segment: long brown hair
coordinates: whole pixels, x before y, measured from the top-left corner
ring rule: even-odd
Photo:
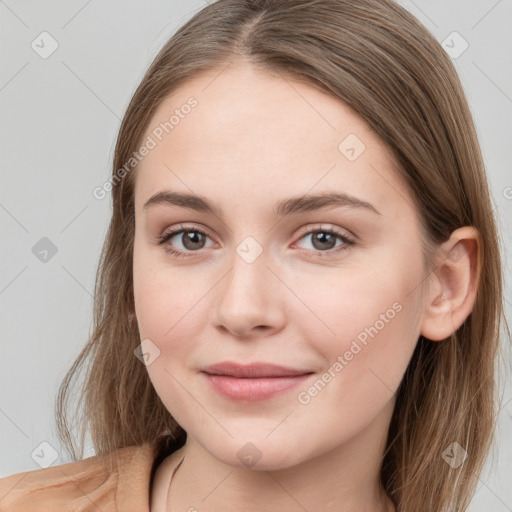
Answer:
[[[108,454],[123,446],[165,442],[166,454],[182,446],[187,436],[162,403],[154,389],[144,365],[133,355],[140,342],[136,321],[128,321],[133,305],[134,188],[136,169],[119,173],[140,145],[151,118],[164,99],[186,81],[205,71],[219,69],[241,59],[263,70],[282,73],[324,90],[352,106],[386,143],[397,162],[397,170],[408,184],[424,229],[430,250],[448,239],[453,230],[470,224],[481,233],[481,273],[474,309],[462,326],[445,341],[433,342],[421,337],[398,390],[381,473],[382,484],[399,511],[429,511],[466,510],[492,442],[497,413],[496,372],[495,365],[503,317],[502,277],[500,249],[483,160],[467,101],[453,64],[435,38],[406,10],[389,0],[218,0],[194,15],[169,40],[155,58],[135,92],[122,121],[116,145],[112,175],[113,212],[98,268],[95,288],[94,327],[92,336],[63,380],[55,403],[59,436],[74,460],[83,457],[84,437],[88,428],[96,454]],[[67,415],[71,380],[89,360],[78,403],[82,411],[80,456],[76,450]],[[453,470],[443,459],[442,452],[455,441],[469,453],[461,467]]]

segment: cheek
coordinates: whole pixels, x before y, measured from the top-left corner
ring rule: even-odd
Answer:
[[[417,310],[406,291],[397,286],[388,289],[385,296],[373,294],[369,288],[355,296],[355,288],[350,300],[339,299],[326,305],[324,317],[335,333],[315,338],[315,350],[322,354],[325,365],[318,373],[318,377],[308,387],[297,390],[296,401],[299,407],[297,418],[301,415],[305,420],[321,417],[325,420],[320,428],[322,437],[326,441],[333,438],[343,441],[372,423],[381,410],[389,406],[406,370],[419,336],[419,326]]]
[[[193,288],[183,278],[178,269],[173,272],[169,266],[165,264],[164,250],[159,247],[147,247],[145,240],[138,240],[137,235],[134,246],[133,270],[134,301],[139,328],[142,336],[160,338],[170,333],[176,323],[185,313],[184,309],[190,308],[189,296]]]
[[[153,270],[152,272],[141,272],[134,281],[135,308],[141,339],[149,338],[157,345],[162,352],[175,354],[184,345],[178,341],[184,339],[193,339],[193,333],[199,329],[199,323],[202,319],[202,306],[198,301],[198,290],[192,291],[190,286],[180,281],[179,277],[174,278],[170,275],[159,274]]]
[[[324,370],[341,376],[336,379],[343,382],[341,388],[362,390],[361,384],[370,380],[373,385],[378,384],[379,378],[393,389],[398,386],[419,336],[420,326],[418,311],[404,290],[388,288],[386,295],[373,294],[369,289],[367,293],[356,295],[352,293],[350,301],[343,298],[324,303],[322,319],[329,328],[323,336],[313,334],[309,322],[304,322],[302,332],[311,334],[310,339],[317,352],[322,354],[325,365]]]
[[[135,309],[141,341],[147,339],[154,343],[160,352],[160,356],[148,369],[151,375],[159,367],[181,372],[186,367],[194,366],[194,362],[188,359],[198,348],[197,343],[208,319],[207,293],[212,284],[208,282],[205,275],[199,276],[198,272],[190,272],[178,267],[173,268],[166,262],[165,258],[146,248],[135,245],[134,252],[134,293]]]
[[[197,348],[195,340],[199,339],[200,322],[204,320],[203,304],[199,301],[197,283],[187,283],[180,274],[157,264],[153,259],[150,265],[148,260],[134,254],[134,295],[137,320],[141,341],[150,340],[153,351],[158,349],[158,356],[147,367],[148,374],[157,393],[165,406],[179,423],[187,424],[187,416],[181,416],[190,406],[190,396],[182,389],[192,389],[192,373],[188,371],[194,366],[191,356]]]
[[[363,398],[372,400],[372,387],[379,386],[388,398],[399,384],[414,350],[420,333],[419,283],[422,272],[422,257],[418,246],[398,248],[395,244],[389,251],[382,251],[375,260],[378,264],[361,268],[341,268],[328,279],[319,279],[314,293],[309,293],[307,301],[310,310],[316,313],[316,319],[311,314],[295,316],[301,333],[323,357],[327,379],[338,384],[328,384],[332,393],[344,395],[346,391]],[[312,284],[308,279],[298,278],[294,288],[299,296],[305,296],[306,290]]]

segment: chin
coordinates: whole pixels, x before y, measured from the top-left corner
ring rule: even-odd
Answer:
[[[300,451],[295,442],[289,445],[284,444],[282,440],[277,437],[273,440],[267,439],[262,439],[254,441],[231,439],[226,443],[214,443],[210,446],[206,445],[205,447],[213,457],[225,464],[242,469],[249,469],[255,471],[271,471],[287,469],[296,465],[304,460],[304,452],[302,447]]]

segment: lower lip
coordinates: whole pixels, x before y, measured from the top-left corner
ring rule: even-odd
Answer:
[[[207,380],[214,390],[227,398],[252,402],[267,399],[279,393],[290,389],[304,382],[304,381],[313,374],[306,374],[295,376],[264,378],[238,378],[230,376],[218,375],[214,375],[203,372]]]

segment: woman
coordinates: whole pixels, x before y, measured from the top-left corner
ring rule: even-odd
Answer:
[[[453,66],[439,44],[413,16],[390,0],[217,0],[184,24],[157,55],[131,100],[119,131],[111,180],[94,192],[99,195],[112,191],[113,211],[97,279],[94,334],[63,382],[56,407],[61,436],[76,462],[1,479],[3,510],[150,510],[154,512],[189,510],[447,511],[467,509],[492,439],[496,413],[494,365],[502,320],[502,275],[497,235],[481,153],[467,102]],[[88,359],[90,364],[82,391],[82,443],[88,427],[97,455],[84,460],[76,452],[65,412],[71,379]]]

